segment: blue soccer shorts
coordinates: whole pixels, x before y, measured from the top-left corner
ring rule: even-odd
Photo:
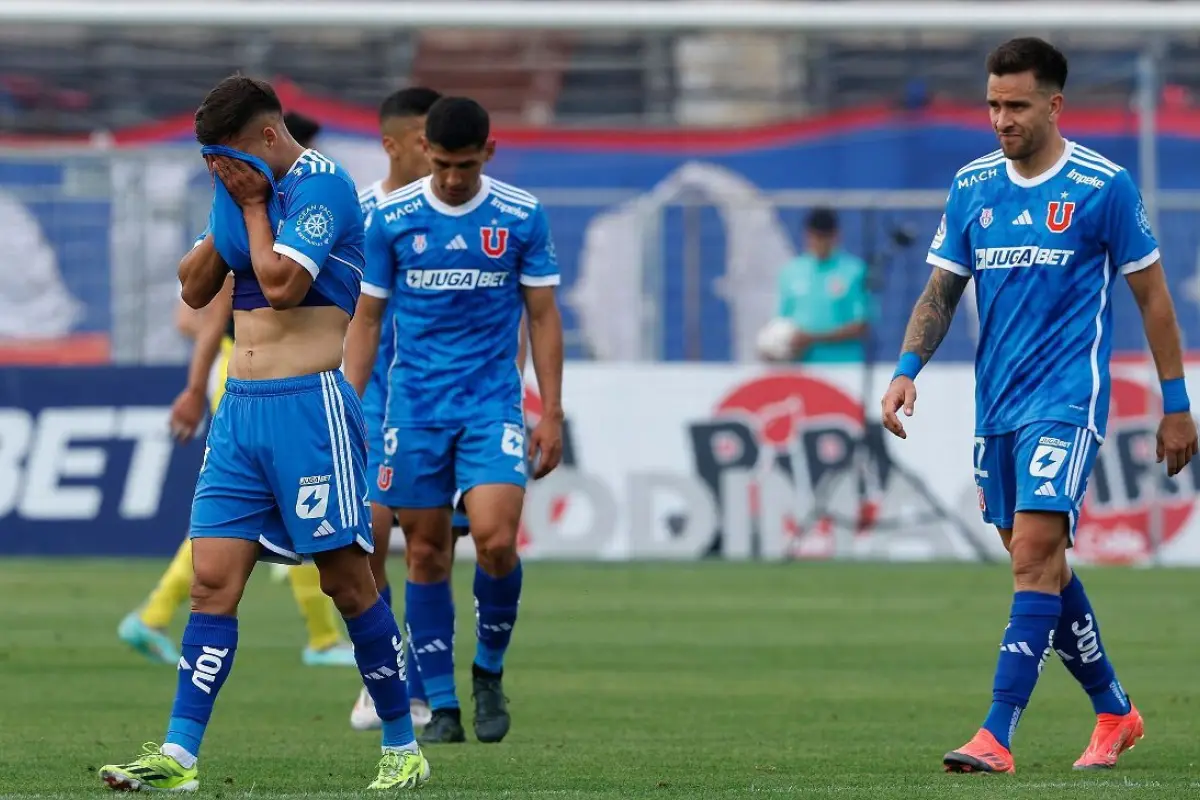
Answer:
[[[339,370],[292,378],[248,381],[228,378],[224,397],[210,427],[204,460],[197,482],[191,517],[191,537],[237,538],[260,542],[263,550],[261,560],[294,564],[313,554],[357,544],[369,553],[374,549],[366,503],[364,419],[358,397]]]
[[[1000,528],[1012,529],[1015,512],[1028,511],[1062,512],[1069,517],[1069,538],[1073,541],[1079,514],[1099,444],[1093,432],[1061,422],[1039,422],[1027,425],[1013,432],[994,436],[976,437],[974,459],[976,481],[980,491],[980,502],[984,520]]]
[[[371,499],[393,508],[431,508],[454,507],[460,491],[464,494],[476,486],[492,484],[512,484],[524,488],[527,482],[524,427],[517,423],[493,421],[454,427],[388,427],[384,433],[384,457],[375,481]]]

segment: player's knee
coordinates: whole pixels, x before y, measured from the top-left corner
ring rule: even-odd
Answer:
[[[516,566],[518,560],[517,543],[517,524],[502,524],[486,525],[472,527],[472,533],[476,549],[477,562],[484,572],[495,577],[501,577],[510,573]]]
[[[343,617],[356,617],[372,606],[378,594],[372,577],[368,586],[359,576],[346,569],[322,569],[321,574],[321,589],[331,600]]]
[[[192,612],[230,616],[235,614],[244,589],[244,581],[227,571],[216,567],[197,563],[194,567],[190,594]]]
[[[1063,514],[1031,513],[1022,516],[1015,529],[1009,545],[1015,586],[1021,590],[1032,590],[1056,593],[1061,589],[1066,560],[1065,555],[1067,539]]]
[[[452,550],[441,541],[441,537],[422,535],[418,532],[406,537],[406,561],[411,578],[417,583],[437,583],[448,579],[452,564]]]

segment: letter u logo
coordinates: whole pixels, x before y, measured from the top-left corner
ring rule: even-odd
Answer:
[[[1076,203],[1052,201],[1048,206],[1046,225],[1051,232],[1062,233],[1070,227]]]
[[[508,228],[480,227],[481,245],[484,253],[491,258],[499,258],[506,253],[509,234]]]

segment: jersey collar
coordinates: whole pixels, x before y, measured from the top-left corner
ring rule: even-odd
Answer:
[[[488,176],[482,175],[479,192],[470,200],[459,206],[448,205],[437,198],[432,189],[432,177],[428,176],[422,180],[422,191],[426,200],[434,210],[446,216],[457,217],[465,216],[480,207],[487,199],[491,191],[491,183]]]
[[[284,174],[286,175],[297,169],[298,166],[305,157],[312,151],[311,148],[306,148],[287,170]]]
[[[1042,173],[1032,178],[1025,178],[1016,171],[1011,160],[1006,160],[1006,169],[1008,177],[1013,184],[1023,188],[1033,188],[1055,177],[1066,164],[1072,154],[1075,145],[1073,141],[1065,140],[1063,153],[1055,164]]]

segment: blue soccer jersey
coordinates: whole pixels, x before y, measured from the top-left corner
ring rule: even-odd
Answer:
[[[491,420],[523,425],[522,378],[516,366],[519,327],[524,306],[520,286],[556,286],[559,282],[559,271],[546,216],[537,199],[526,192],[485,176],[478,196],[462,206],[449,206],[435,197],[429,177],[391,193],[367,220],[367,268],[362,291],[374,297],[390,298],[395,351],[390,372],[387,426],[454,426]]]
[[[1033,422],[1060,422],[1091,431],[1100,440],[1105,434],[1109,408],[1112,316],[1111,303],[1115,273],[1129,274],[1158,262],[1159,251],[1136,186],[1126,170],[1089,149],[1068,141],[1060,161],[1040,176],[1024,179],[998,151],[969,163],[957,173],[927,259],[931,265],[974,279],[980,327],[976,366],[976,436],[992,436],[1014,432]]]
[[[301,155],[277,185],[283,211],[277,226],[274,251],[297,262],[313,277],[313,283],[301,306],[334,305],[352,315],[359,297],[364,267],[363,236],[363,218],[353,181],[345,169],[317,151],[309,149]],[[252,269],[234,271],[234,309],[249,310],[268,306]]]

